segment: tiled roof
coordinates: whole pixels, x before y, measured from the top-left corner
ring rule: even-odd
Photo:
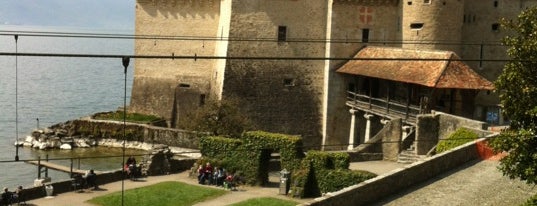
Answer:
[[[372,77],[389,80],[423,85],[428,87],[441,88],[474,89],[494,90],[493,82],[492,83],[475,72],[458,57],[454,52],[448,51],[437,51],[408,49],[387,47],[364,47],[353,57],[358,60],[350,60],[336,71],[342,73]]]

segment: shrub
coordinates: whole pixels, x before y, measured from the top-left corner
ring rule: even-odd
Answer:
[[[321,195],[321,193],[332,192],[337,191],[346,187],[357,184],[371,178],[376,177],[376,174],[365,171],[354,171],[348,169],[350,160],[348,153],[333,153],[318,151],[308,151],[301,164],[301,168],[294,171],[292,175],[292,180],[291,195],[297,197],[316,197]]]
[[[537,195],[534,195],[523,204],[520,206],[533,206],[537,205]]]
[[[478,138],[479,138],[478,134],[466,128],[459,128],[447,138],[445,139],[440,140],[436,148],[436,153],[440,153],[454,148],[456,147],[472,141]]]
[[[268,167],[272,152],[280,152],[280,159],[282,167],[290,171],[299,166],[300,160],[303,155],[301,150],[302,144],[301,138],[297,136],[257,131],[245,132],[240,138],[214,137],[203,137],[200,141],[200,151],[205,158],[212,159],[217,159],[225,168],[239,172],[240,171],[241,175],[248,184],[258,185],[262,185],[268,182]]]

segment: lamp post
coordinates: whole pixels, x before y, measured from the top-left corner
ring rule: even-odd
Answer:
[[[36,124],[37,127],[35,128],[39,130],[39,118],[36,118],[36,120],[37,126]]]
[[[16,139],[15,144],[16,150],[15,161],[19,161],[18,148],[19,148],[18,141],[18,35],[14,35],[16,47],[15,63],[15,71],[16,69],[15,76],[15,82],[16,80],[15,89],[15,113],[16,111],[15,119],[16,117],[15,124],[15,129],[16,127],[15,136]]]
[[[122,63],[124,67],[124,96],[123,115],[123,133],[122,162],[122,172],[124,176],[125,173],[125,168],[123,164],[125,163],[125,153],[126,133],[126,100],[127,75],[127,69],[130,61],[129,57],[123,57],[122,59]],[[122,191],[121,200],[122,206],[124,205],[124,180],[125,178],[123,176],[122,180]]]

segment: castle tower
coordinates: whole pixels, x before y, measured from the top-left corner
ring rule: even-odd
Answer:
[[[460,54],[460,45],[462,36],[462,32],[464,7],[464,0],[403,0],[401,8],[402,10],[402,36],[404,41],[403,48],[429,49],[440,50],[449,50]]]

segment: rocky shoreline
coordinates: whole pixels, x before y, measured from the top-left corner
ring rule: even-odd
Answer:
[[[105,134],[96,135],[86,134],[77,130],[76,121],[85,121],[94,123],[117,124],[112,121],[104,121],[88,119],[69,121],[61,123],[42,129],[37,129],[23,139],[19,140],[13,144],[18,147],[29,147],[34,149],[47,150],[56,149],[69,150],[77,148],[86,148],[99,146],[120,148],[124,146],[128,149],[135,149],[149,151],[155,150],[155,148],[169,150],[169,152],[189,157],[196,158],[200,157],[199,151],[197,149],[193,149],[181,147],[171,146],[164,144],[152,142],[151,143],[133,140],[129,141],[125,141],[125,145],[123,145],[123,140],[109,137]],[[118,122],[117,125],[122,126]]]
[[[74,148],[86,148],[98,146],[115,147],[123,147],[123,142],[124,141],[110,138],[97,138],[90,136],[81,135],[69,136],[66,131],[61,129],[56,129],[46,128],[33,131],[31,135],[27,136],[24,140],[16,142],[15,146],[31,147],[31,148],[44,150],[51,149],[61,149],[70,150]],[[125,148],[134,149],[147,150],[151,150],[155,145],[136,141],[125,141]]]

